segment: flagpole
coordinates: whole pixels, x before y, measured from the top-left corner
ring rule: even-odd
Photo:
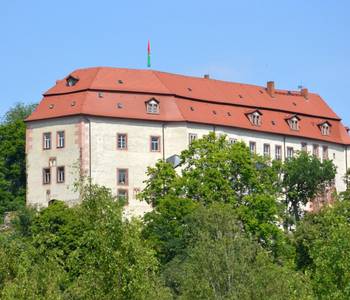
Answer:
[[[151,66],[151,52],[150,45],[150,41],[148,40],[147,55],[147,67],[150,68]]]

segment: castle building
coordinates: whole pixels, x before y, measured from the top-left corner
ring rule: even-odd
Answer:
[[[136,199],[137,193],[143,189],[147,166],[152,166],[160,159],[168,159],[186,149],[192,141],[212,131],[218,134],[226,134],[231,143],[241,139],[249,146],[251,151],[277,159],[283,160],[294,155],[296,151],[305,150],[323,159],[332,159],[337,167],[335,186],[338,192],[346,189],[342,178],[348,168],[350,136],[338,117],[320,96],[303,88],[299,91],[278,90],[270,80],[265,87],[210,79],[207,75],[202,78],[185,76],[150,70],[138,70],[102,67],[75,70],[48,90],[37,108],[27,119],[26,145],[27,165],[27,205],[46,207],[52,199],[64,200],[70,205],[79,201],[79,193],[72,188],[81,174],[91,177],[93,182],[109,187],[114,194],[127,200],[127,213],[133,215],[139,215],[151,209],[148,205]]]

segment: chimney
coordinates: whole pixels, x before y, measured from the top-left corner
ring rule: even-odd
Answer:
[[[210,79],[210,75],[208,74],[204,74],[204,78],[206,79]]]
[[[302,88],[301,91],[301,95],[306,99],[308,99],[309,95],[308,90],[307,88]]]
[[[268,81],[267,83],[267,87],[266,89],[268,94],[272,97],[276,96],[275,95],[275,86],[274,81]]]

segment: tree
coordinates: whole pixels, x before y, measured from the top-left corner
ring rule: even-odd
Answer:
[[[24,206],[25,202],[26,174],[25,163],[25,126],[24,119],[32,112],[36,105],[30,105],[18,104],[6,113],[0,125],[0,217],[1,221],[4,212],[17,210],[19,208]]]
[[[176,200],[181,205],[190,201],[202,205],[207,206],[213,203],[228,203],[235,209],[235,213],[243,223],[246,230],[258,237],[261,244],[273,251],[276,255],[285,250],[286,242],[278,226],[278,217],[280,210],[277,200],[280,188],[279,176],[280,162],[272,163],[260,156],[251,154],[248,147],[243,143],[230,144],[224,136],[218,137],[213,132],[195,141],[185,150],[181,154],[180,174],[176,174],[166,162],[158,162],[155,167],[148,169],[149,178],[146,182],[146,187],[139,197],[155,205],[155,211],[146,216],[148,236],[159,236],[153,240],[163,241],[157,247],[163,251],[161,256],[169,258],[168,253],[175,255],[174,248],[163,248],[170,246],[173,241],[164,242],[166,236],[171,237],[174,232],[181,232],[184,225],[184,216],[179,216],[182,207],[176,207]],[[176,220],[171,223],[174,227],[170,230],[169,226],[163,227],[165,219]],[[165,234],[166,227],[171,231]],[[161,232],[156,228],[162,228]]]
[[[284,189],[286,202],[286,209],[287,213],[285,219],[285,227],[291,226],[300,220],[302,215],[302,206],[306,205],[308,201],[312,200],[317,194],[325,190],[325,188],[331,186],[334,180],[336,172],[336,168],[331,160],[323,160],[323,163],[315,156],[308,155],[306,152],[302,151],[294,157],[289,159],[284,163],[283,170],[283,182],[282,184]]]
[[[335,203],[333,207],[325,207],[318,213],[308,213],[298,226],[295,235],[297,254],[297,268],[310,275],[313,288],[318,299],[350,299],[350,203],[348,198],[347,201],[340,201]]]
[[[286,267],[274,263],[262,247],[242,231],[242,223],[235,218],[235,210],[227,204],[214,204],[207,207],[200,207],[193,215],[189,223],[190,241],[185,252],[177,257],[166,266],[165,275],[168,285],[172,288],[179,299],[311,299],[312,293],[307,277]]]
[[[158,265],[154,250],[141,238],[141,230],[142,224],[137,220],[129,221],[123,220],[121,205],[112,195],[109,189],[92,185],[84,189],[82,204],[70,208],[60,201],[55,202],[47,208],[30,217],[23,217],[11,231],[0,234],[0,299],[169,299],[170,295],[159,276]]]

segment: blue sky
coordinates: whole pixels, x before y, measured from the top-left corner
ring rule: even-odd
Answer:
[[[263,85],[269,80],[275,80],[277,88],[294,89],[302,85],[320,94],[343,120],[345,124],[350,125],[350,99],[349,95],[350,75],[350,19],[348,15],[350,8],[350,1],[309,0],[201,1],[151,1],[116,1],[62,0],[58,1],[39,0],[23,1],[0,1],[0,85],[1,89],[0,116],[16,102],[39,102],[41,94],[74,69],[91,66],[108,66],[138,68],[146,68],[147,40],[152,40],[152,69],[198,76],[209,72],[212,78]]]

